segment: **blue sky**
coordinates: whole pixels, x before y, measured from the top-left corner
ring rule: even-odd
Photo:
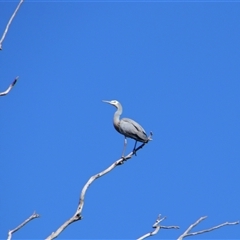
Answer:
[[[153,140],[126,163],[93,183],[87,191],[83,213],[83,220],[69,226],[59,237],[63,239],[135,239],[149,231],[159,212],[167,217],[163,225],[179,225],[181,230],[162,230],[151,239],[176,239],[191,224],[201,216],[209,217],[195,229],[200,230],[228,221],[240,220],[239,196],[240,170],[240,129],[239,124],[240,110],[240,72],[239,68],[240,50],[240,3],[202,2],[72,2],[68,3],[50,2],[45,3],[25,1],[21,7],[8,32],[1,52],[0,91],[4,91],[18,74],[20,80],[8,95],[0,99],[1,111],[0,149],[1,153],[1,195],[0,214],[1,222],[0,239],[6,239],[8,230],[14,228],[35,210],[42,217],[31,222],[14,235],[14,239],[42,239],[54,231],[75,212],[82,187],[90,177],[106,168],[120,157],[124,138],[113,129],[112,120],[115,109],[101,101],[116,99],[123,104],[123,115],[139,122],[147,132],[153,131]],[[240,239],[240,226],[228,226],[193,239]],[[18,2],[6,2],[0,1],[0,33],[2,33]],[[128,152],[132,150],[135,141],[129,139]]]

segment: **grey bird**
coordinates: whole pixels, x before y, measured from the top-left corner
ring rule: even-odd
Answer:
[[[114,113],[113,124],[115,128],[120,134],[124,135],[124,146],[122,156],[124,159],[124,153],[126,148],[127,142],[127,138],[131,138],[135,140],[136,140],[133,151],[135,153],[137,142],[141,142],[146,143],[150,140],[147,136],[145,131],[138,123],[133,120],[128,118],[124,118],[120,119],[120,117],[123,111],[122,105],[117,100],[107,101],[103,100],[103,102],[108,103],[116,107],[117,109],[118,110]]]

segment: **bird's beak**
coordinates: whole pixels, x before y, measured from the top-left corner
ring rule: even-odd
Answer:
[[[111,102],[110,101],[102,100],[103,102],[111,104]]]

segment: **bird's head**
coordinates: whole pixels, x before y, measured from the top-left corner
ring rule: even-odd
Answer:
[[[119,108],[120,103],[116,100],[109,101],[103,100],[103,102],[110,104],[116,107],[117,108]]]

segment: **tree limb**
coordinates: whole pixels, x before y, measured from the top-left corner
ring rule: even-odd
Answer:
[[[6,91],[2,92],[0,92],[0,96],[4,96],[8,94],[16,83],[17,83],[19,77],[17,76],[14,80],[10,85]]]
[[[139,146],[139,147],[135,149],[135,151],[130,152],[127,156],[123,157],[116,161],[112,164],[106,169],[95,175],[91,177],[90,178],[84,186],[80,195],[79,203],[77,209],[75,213],[70,219],[65,222],[54,232],[45,239],[47,240],[51,240],[55,238],[67,227],[74,222],[82,219],[82,218],[81,214],[83,209],[85,196],[87,190],[92,183],[97,179],[103,176],[111,171],[116,167],[123,164],[126,161],[132,158],[135,154],[138,151],[142,148],[143,148],[146,143],[144,143]],[[150,141],[152,134],[152,132],[151,132],[149,137],[148,137]]]
[[[153,225],[152,227],[156,229],[155,230],[144,235],[137,239],[138,240],[142,240],[146,238],[154,235],[158,233],[158,232],[161,228],[164,229],[179,229],[179,226],[161,226],[160,223],[161,222],[165,219],[167,218],[165,217],[161,218],[161,214],[160,213],[157,219]]]
[[[9,230],[8,235],[8,236],[7,240],[11,240],[12,236],[12,234],[19,230],[21,228],[29,222],[34,219],[40,217],[40,215],[34,212],[31,216],[18,226],[14,229],[13,230]]]
[[[229,225],[234,225],[239,224],[239,221],[233,222],[226,222],[221,224],[208,229],[195,232],[191,233],[190,232],[192,229],[202,221],[208,217],[206,216],[202,217],[200,217],[196,222],[191,225],[190,226],[177,240],[181,240],[186,237],[190,236],[194,236],[200,234],[212,231],[221,227]]]
[[[16,14],[24,0],[20,0],[20,1],[14,12],[9,21],[7,25],[0,41],[0,50],[2,50],[2,43],[7,33],[11,23]]]

